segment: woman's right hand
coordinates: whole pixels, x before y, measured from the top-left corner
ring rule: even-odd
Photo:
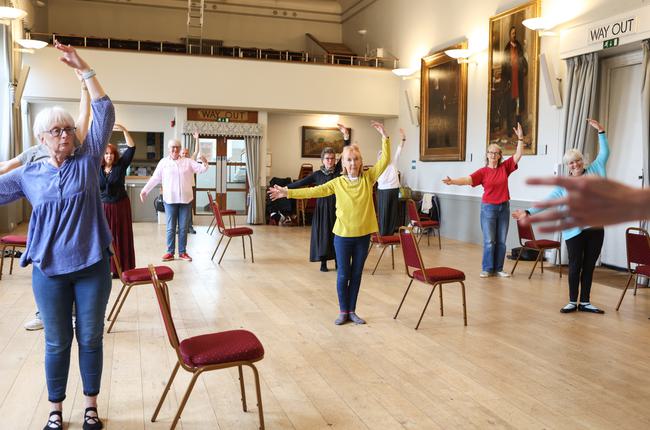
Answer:
[[[267,192],[270,198],[274,201],[281,198],[286,198],[288,194],[288,188],[286,187],[281,187],[277,185],[272,186]]]
[[[527,212],[520,209],[516,209],[518,210],[513,211],[512,216],[513,219],[520,220],[525,218],[529,215],[528,214]]]
[[[68,45],[64,45],[57,41],[55,41],[55,48],[59,50],[63,55],[58,59],[70,67],[82,71],[86,71],[90,70],[90,66],[82,59],[74,48]]]
[[[386,135],[385,129],[383,124],[377,121],[371,121],[371,126],[377,130],[381,135],[383,138],[387,138],[387,133]]]
[[[114,130],[125,132],[128,132],[124,126],[118,123],[115,123],[113,129],[114,127]]]
[[[605,130],[604,126],[594,119],[588,118],[587,121],[589,124],[591,126],[596,129],[599,133],[604,132]]]
[[[147,196],[147,194],[143,189],[140,194],[140,199],[143,204]]]
[[[452,185],[452,179],[448,176],[446,176],[446,177],[442,179],[442,182],[447,185]]]

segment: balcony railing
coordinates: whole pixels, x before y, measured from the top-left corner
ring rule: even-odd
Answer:
[[[189,44],[176,42],[122,39],[43,33],[31,33],[31,38],[45,41],[52,44],[54,39],[64,44],[79,47],[111,49],[150,52],[207,56],[260,60],[309,63],[320,64],[370,67],[377,68],[394,69],[399,67],[399,60],[395,58],[359,56],[352,55],[326,54],[315,55],[302,51],[266,49],[262,48],[230,46],[222,46],[221,41],[209,40],[204,40],[201,47],[194,43]]]

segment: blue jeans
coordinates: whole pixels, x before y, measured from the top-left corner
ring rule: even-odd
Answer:
[[[172,204],[164,203],[167,222],[166,234],[167,248],[167,252],[171,254],[175,254],[175,244],[177,225],[178,223],[178,237],[179,235],[178,246],[179,254],[185,253],[186,249],[188,228],[191,211],[191,203],[183,204]]]
[[[355,312],[357,299],[360,287],[362,273],[369,247],[370,235],[355,237],[342,237],[334,234],[334,244],[337,266],[337,288],[340,312]]]
[[[73,303],[76,309],[76,322],[75,327],[79,353],[79,363],[84,395],[95,396],[99,393],[103,363],[103,333],[105,312],[111,289],[111,276],[108,250],[102,260],[84,269],[67,274],[49,277],[34,265],[32,275],[33,291],[44,327],[45,335],[45,370],[49,402],[61,402],[65,399],[70,360],[70,354],[73,335],[72,317]]]
[[[508,201],[500,204],[495,204],[481,203],[481,210],[480,219],[483,236],[483,248],[482,271],[489,272],[498,272],[503,270],[504,263],[506,252],[506,241],[509,225],[510,213]]]

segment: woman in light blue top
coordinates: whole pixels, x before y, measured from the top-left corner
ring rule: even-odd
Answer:
[[[68,66],[79,71],[85,81],[92,100],[93,121],[83,146],[74,148],[75,122],[71,115],[59,107],[48,108],[39,113],[34,122],[34,136],[50,150],[50,159],[31,162],[0,177],[0,204],[5,204],[23,197],[29,200],[33,208],[29,225],[27,247],[21,259],[21,266],[33,264],[33,290],[45,329],[45,372],[51,411],[45,429],[62,429],[62,403],[65,398],[73,334],[72,317],[72,305],[76,305],[76,334],[79,352],[79,364],[85,399],[84,430],[97,430],[103,427],[96,410],[102,370],[104,316],[111,286],[109,259],[110,232],[103,213],[97,172],[114,124],[114,107],[95,76],[94,72],[72,47],[56,43],[55,47],[63,54],[60,60]]]
[[[569,274],[568,278],[570,298],[569,303],[561,309],[562,313],[581,311],[601,314],[605,312],[590,303],[590,293],[594,268],[600,254],[604,238],[604,230],[602,226],[584,226],[568,228],[562,232],[566,243],[569,256]],[[607,139],[604,128],[597,120],[588,119],[589,124],[598,131],[599,147],[598,156],[592,164],[585,168],[584,160],[581,152],[576,149],[569,149],[564,156],[564,161],[568,167],[570,177],[577,177],[590,175],[606,177],[606,164],[610,153]],[[533,207],[525,211],[518,210],[513,213],[513,217],[519,220],[541,211],[543,209]],[[547,198],[547,200],[555,200],[566,196],[567,192],[564,187],[556,187]],[[580,302],[578,305],[578,292],[580,297]]]

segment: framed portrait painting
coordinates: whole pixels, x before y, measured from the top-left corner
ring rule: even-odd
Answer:
[[[440,51],[422,59],[421,64],[421,97],[420,161],[465,161],[466,117],[467,95],[467,63],[459,64],[457,60],[446,55],[444,51],[450,49],[467,49],[467,43],[463,42]]]
[[[513,154],[516,148],[517,140],[513,128],[520,122],[524,132],[524,154],[532,155],[537,153],[537,130],[539,39],[537,32],[527,28],[521,23],[526,19],[539,16],[539,1],[532,1],[490,18],[489,29],[489,74],[488,91],[487,144],[498,144],[503,148],[504,154]]]
[[[336,127],[320,127],[302,126],[301,155],[304,158],[320,158],[322,150],[326,147],[332,147],[336,153],[341,153],[343,148],[344,141],[342,132]],[[349,129],[350,139],[352,131]]]

